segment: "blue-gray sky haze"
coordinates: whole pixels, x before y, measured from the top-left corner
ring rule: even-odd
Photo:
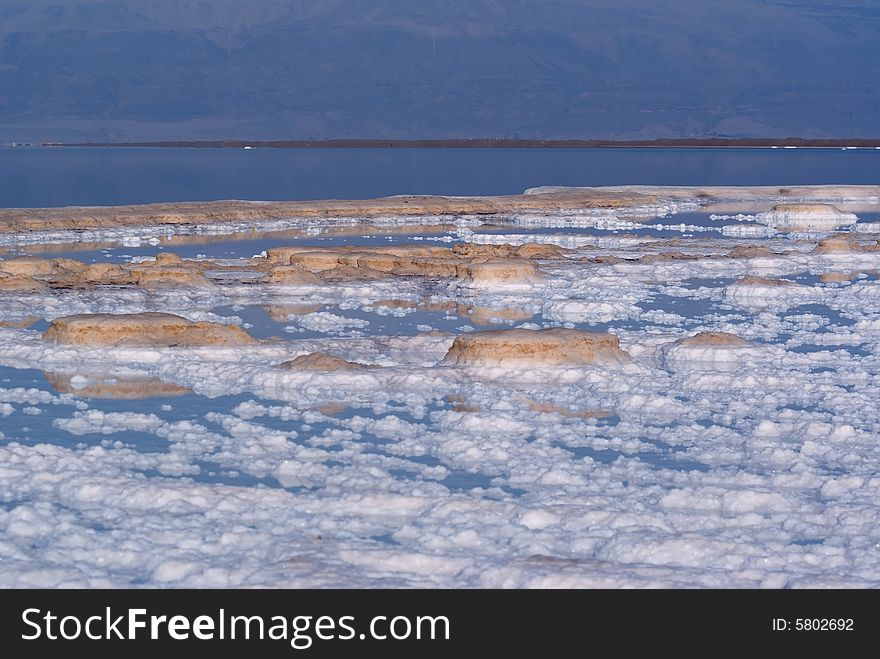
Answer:
[[[0,140],[73,140],[413,138],[508,137],[533,138],[632,138],[725,136],[877,137],[880,105],[880,3],[871,0],[409,0],[0,0]]]

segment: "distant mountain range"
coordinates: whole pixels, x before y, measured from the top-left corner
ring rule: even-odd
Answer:
[[[879,137],[880,125],[880,2],[852,0],[663,0],[220,0],[181,2],[174,0],[1,0],[0,5],[0,141],[136,141],[226,139],[315,139],[338,138],[433,139],[496,137],[527,139],[646,139],[676,137]]]

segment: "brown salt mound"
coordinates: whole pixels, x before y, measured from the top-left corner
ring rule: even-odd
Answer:
[[[557,245],[549,244],[527,243],[520,246],[516,249],[516,256],[529,259],[559,259],[564,257],[568,250]]]
[[[27,276],[19,275],[14,275],[7,272],[0,272],[0,291],[19,292],[37,292],[46,289],[47,285],[44,282],[33,279]]]
[[[367,267],[356,267],[345,265],[341,265],[325,270],[319,271],[320,281],[335,283],[336,282],[363,281],[375,281],[389,278],[386,274],[380,271]]]
[[[456,276],[462,279],[466,279],[478,283],[513,283],[536,278],[539,274],[537,266],[533,261],[519,258],[500,258],[489,260],[483,263],[479,263],[457,268]]]
[[[194,322],[172,314],[162,313],[139,313],[135,314],[82,314],[55,319],[43,335],[43,340],[66,345],[105,346],[129,345],[138,346],[180,346],[184,347],[252,345],[258,342],[240,327],[208,322]]]
[[[209,287],[213,283],[203,275],[186,267],[153,267],[145,269],[132,270],[132,274],[136,279],[137,285],[149,287],[174,287],[178,286],[199,287]]]
[[[456,337],[444,359],[444,363],[467,366],[497,366],[530,364],[541,365],[575,365],[613,363],[629,360],[629,355],[619,348],[619,339],[612,334],[567,329],[528,330],[523,329],[483,331]]]
[[[771,257],[777,255],[764,245],[740,245],[735,247],[727,254],[728,258],[732,258],[737,259],[741,258],[745,259],[761,257]]]
[[[119,265],[111,263],[95,263],[89,265],[77,275],[78,283],[85,284],[103,284],[107,285],[118,284],[126,284],[131,283],[132,277],[130,273]]]
[[[315,274],[298,265],[283,265],[272,268],[269,272],[265,280],[267,283],[291,285],[312,285],[320,283],[319,277]]]
[[[326,353],[317,352],[299,356],[292,360],[286,361],[280,364],[279,367],[292,370],[312,371],[321,372],[348,370],[359,370],[376,367],[374,366],[345,360]]]
[[[863,248],[856,242],[846,237],[833,237],[821,241],[812,251],[813,254],[831,254],[863,251]]]
[[[748,341],[733,334],[722,332],[702,332],[693,336],[678,340],[674,345],[689,347],[745,347],[753,345]]]
[[[6,272],[15,275],[29,277],[50,275],[55,273],[57,269],[56,265],[52,260],[35,257],[14,257],[16,258],[7,259],[0,261],[0,271]]]

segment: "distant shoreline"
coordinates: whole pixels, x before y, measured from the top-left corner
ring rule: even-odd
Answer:
[[[460,149],[467,148],[703,148],[880,148],[880,139],[812,139],[791,137],[775,139],[767,138],[678,138],[647,140],[582,140],[576,139],[558,140],[494,139],[489,138],[404,140],[361,139],[248,141],[244,140],[211,140],[127,142],[41,142],[41,147],[139,147],[162,148],[256,148],[297,149],[311,148],[322,149],[361,148],[365,149],[410,148]]]

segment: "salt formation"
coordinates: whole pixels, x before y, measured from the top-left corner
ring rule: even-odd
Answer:
[[[326,353],[310,353],[308,354],[299,356],[292,360],[286,361],[278,365],[282,368],[293,370],[324,372],[355,370],[359,370],[369,368],[374,368],[373,366],[342,359]]]
[[[682,369],[696,366],[701,367],[707,366],[729,370],[736,367],[743,359],[755,355],[758,346],[730,332],[702,332],[676,341],[665,349],[666,364],[673,369]]]
[[[270,272],[270,280],[278,277],[283,284],[288,277],[293,277],[295,283],[309,283],[308,279],[303,280],[303,272],[313,273],[323,280],[375,280],[383,277],[404,276],[454,278],[476,283],[496,283],[529,281],[538,276],[538,267],[530,258],[559,258],[560,250],[540,246],[524,246],[519,249],[488,249],[484,246],[469,246],[469,249],[412,246],[411,245],[380,247],[344,247],[330,249],[298,247],[273,248],[266,252],[269,263],[281,264],[283,268],[299,268],[293,271],[283,270],[276,276],[277,267]]]
[[[789,203],[776,205],[768,212],[757,214],[758,221],[781,230],[803,230],[830,231],[855,224],[859,218],[853,213],[841,211],[833,205],[815,203],[805,204],[796,204]]]
[[[207,346],[230,346],[255,344],[256,340],[239,327],[207,322],[193,322],[172,313],[147,313],[131,314],[83,314],[55,319],[43,335],[44,341],[67,345],[102,346],[132,345],[137,346],[177,346],[184,347]]]
[[[628,361],[628,355],[619,348],[619,339],[612,334],[565,329],[532,330],[522,329],[490,330],[456,337],[445,358],[443,363],[461,366],[501,366],[506,367],[551,365],[556,366],[574,366],[612,364]]]
[[[724,295],[726,300],[736,305],[748,308],[763,309],[773,305],[791,306],[808,302],[811,298],[820,294],[810,288],[785,279],[778,279],[755,276],[748,276],[732,283],[725,288]]]

